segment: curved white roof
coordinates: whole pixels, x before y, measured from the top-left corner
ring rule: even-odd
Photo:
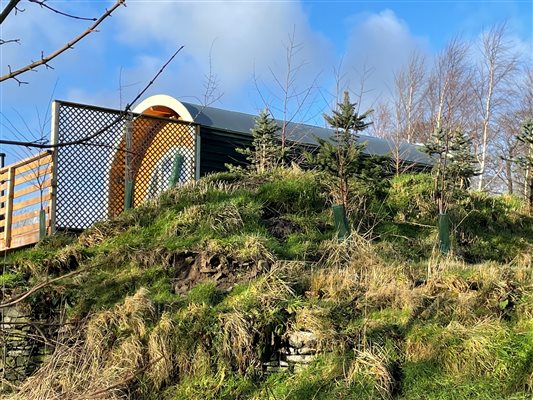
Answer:
[[[148,98],[135,107],[134,112],[143,113],[150,107],[159,106],[168,107],[177,113],[183,120],[197,123],[202,126],[217,130],[251,135],[250,130],[254,127],[257,116],[213,107],[203,106],[182,102],[167,95],[156,95]],[[316,138],[328,139],[334,135],[334,130],[306,124],[290,123],[287,126],[287,139],[310,145],[316,144]],[[358,142],[367,143],[364,152],[369,155],[389,155],[396,149],[396,145],[393,141],[366,135],[359,134]],[[399,153],[403,161],[429,166],[433,164],[428,154],[422,152],[422,146],[405,143],[400,143]],[[277,121],[280,126],[282,121]]]

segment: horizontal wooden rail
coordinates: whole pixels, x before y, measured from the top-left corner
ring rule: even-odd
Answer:
[[[10,249],[36,243],[42,236],[44,232],[50,232],[52,218],[50,212],[50,204],[52,197],[52,186],[54,169],[52,152],[44,152],[0,169],[0,250]]]
[[[12,219],[12,224],[15,225],[19,222],[30,220],[34,219],[39,218],[40,210],[34,210],[22,214],[18,214],[13,216]],[[0,219],[0,228],[4,227],[5,225],[5,217],[4,219]],[[50,207],[46,207],[44,210],[47,215],[48,215],[50,211]],[[5,215],[4,214],[0,214],[0,218]]]
[[[44,159],[50,157],[50,163],[51,161],[52,152],[48,151],[46,152],[42,152],[38,154],[19,161],[17,162],[4,167],[0,168],[0,178],[2,174],[6,174],[6,178],[10,168],[20,168],[35,161]]]
[[[30,182],[33,185],[37,187],[42,186],[40,182],[44,182],[47,178],[46,177],[52,173],[52,165],[50,164],[48,165],[44,165],[31,171],[31,173],[24,174],[20,174],[16,176],[14,182],[15,186]],[[0,190],[6,190],[9,184],[9,178],[8,181],[0,185]]]

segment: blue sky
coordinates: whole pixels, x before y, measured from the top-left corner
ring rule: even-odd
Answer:
[[[321,125],[320,113],[334,101],[336,84],[334,70],[340,71],[342,87],[356,91],[364,68],[372,71],[365,84],[369,92],[363,102],[368,107],[390,95],[393,74],[414,50],[424,53],[430,65],[432,57],[455,35],[473,42],[488,26],[506,21],[510,35],[528,63],[532,64],[533,22],[533,1],[251,1],[229,2],[141,1],[127,0],[128,7],[122,7],[93,34],[75,48],[52,62],[53,70],[41,68],[22,77],[30,84],[19,86],[14,80],[0,83],[0,136],[4,138],[32,138],[49,134],[48,107],[51,98],[112,107],[122,106],[136,95],[176,48],[184,44],[184,49],[147,94],[165,93],[182,100],[197,103],[203,103],[205,79],[210,66],[218,81],[219,99],[212,106],[253,113],[264,107],[265,103],[274,104],[280,95],[274,77],[283,77],[286,71],[285,52],[289,36],[293,34],[298,50],[293,62],[301,66],[294,87],[302,91],[311,86],[315,88],[307,99],[309,112],[295,118]],[[20,38],[21,44],[5,44],[0,47],[2,73],[39,57],[41,52],[53,51],[88,26],[88,22],[66,19],[23,1],[25,12],[10,16],[1,26],[1,39]],[[48,1],[51,6],[77,15],[97,16],[114,1]],[[16,149],[3,147],[10,161],[24,154]],[[7,0],[1,0],[1,8],[7,4]]]

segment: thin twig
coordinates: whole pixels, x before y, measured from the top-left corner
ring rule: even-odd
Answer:
[[[28,142],[22,141],[4,140],[0,140],[0,144],[7,145],[12,145],[28,147],[40,149],[54,149],[58,148],[84,144],[101,135],[111,128],[123,121],[131,114],[131,109],[133,105],[146,91],[155,81],[161,74],[168,65],[185,46],[181,46],[168,60],[144,88],[126,107],[117,117],[108,124],[91,134],[85,137],[76,140],[57,143],[55,144],[48,144],[37,141]]]
[[[2,45],[12,43],[16,43],[20,45],[20,39],[7,39],[9,40],[0,39],[0,45]]]
[[[23,294],[5,303],[0,303],[0,309],[13,306],[14,305],[25,299],[34,293],[58,281],[81,273],[87,270],[87,268],[82,268],[77,270],[55,278],[41,283],[33,287],[27,291]]]
[[[10,71],[6,74],[0,77],[0,82],[10,79],[14,79],[19,75],[32,70],[39,66],[46,65],[52,60],[68,50],[73,48],[77,43],[93,32],[97,32],[96,28],[106,19],[119,7],[125,3],[125,0],[117,0],[115,4],[108,10],[88,28],[82,33],[59,49],[47,56],[42,56],[40,60],[31,63],[14,71]],[[0,18],[0,24],[2,21]]]
[[[127,112],[131,111],[132,106],[148,89],[162,73],[164,70],[177,55],[184,47],[183,44],[182,46],[178,48],[178,49],[167,61],[160,69],[157,73],[152,79],[145,87],[134,99],[134,100],[127,104],[126,109],[125,107],[125,112]]]
[[[46,0],[28,0],[29,2],[37,4],[53,12],[66,17],[78,20],[93,21],[97,21],[97,18],[93,17],[92,18],[76,16],[56,9],[46,4]]]
[[[0,15],[0,24],[2,24],[7,17],[11,12],[14,8],[15,10],[17,5],[20,1],[21,0],[10,0],[10,1],[6,7],[4,9]]]

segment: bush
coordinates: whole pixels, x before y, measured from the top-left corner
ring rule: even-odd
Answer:
[[[424,223],[434,223],[437,211],[436,206],[433,200],[434,189],[433,187],[434,183],[431,175],[423,173],[417,173],[415,174],[403,174],[392,178],[386,203],[391,212],[393,219],[400,221],[406,220]]]

